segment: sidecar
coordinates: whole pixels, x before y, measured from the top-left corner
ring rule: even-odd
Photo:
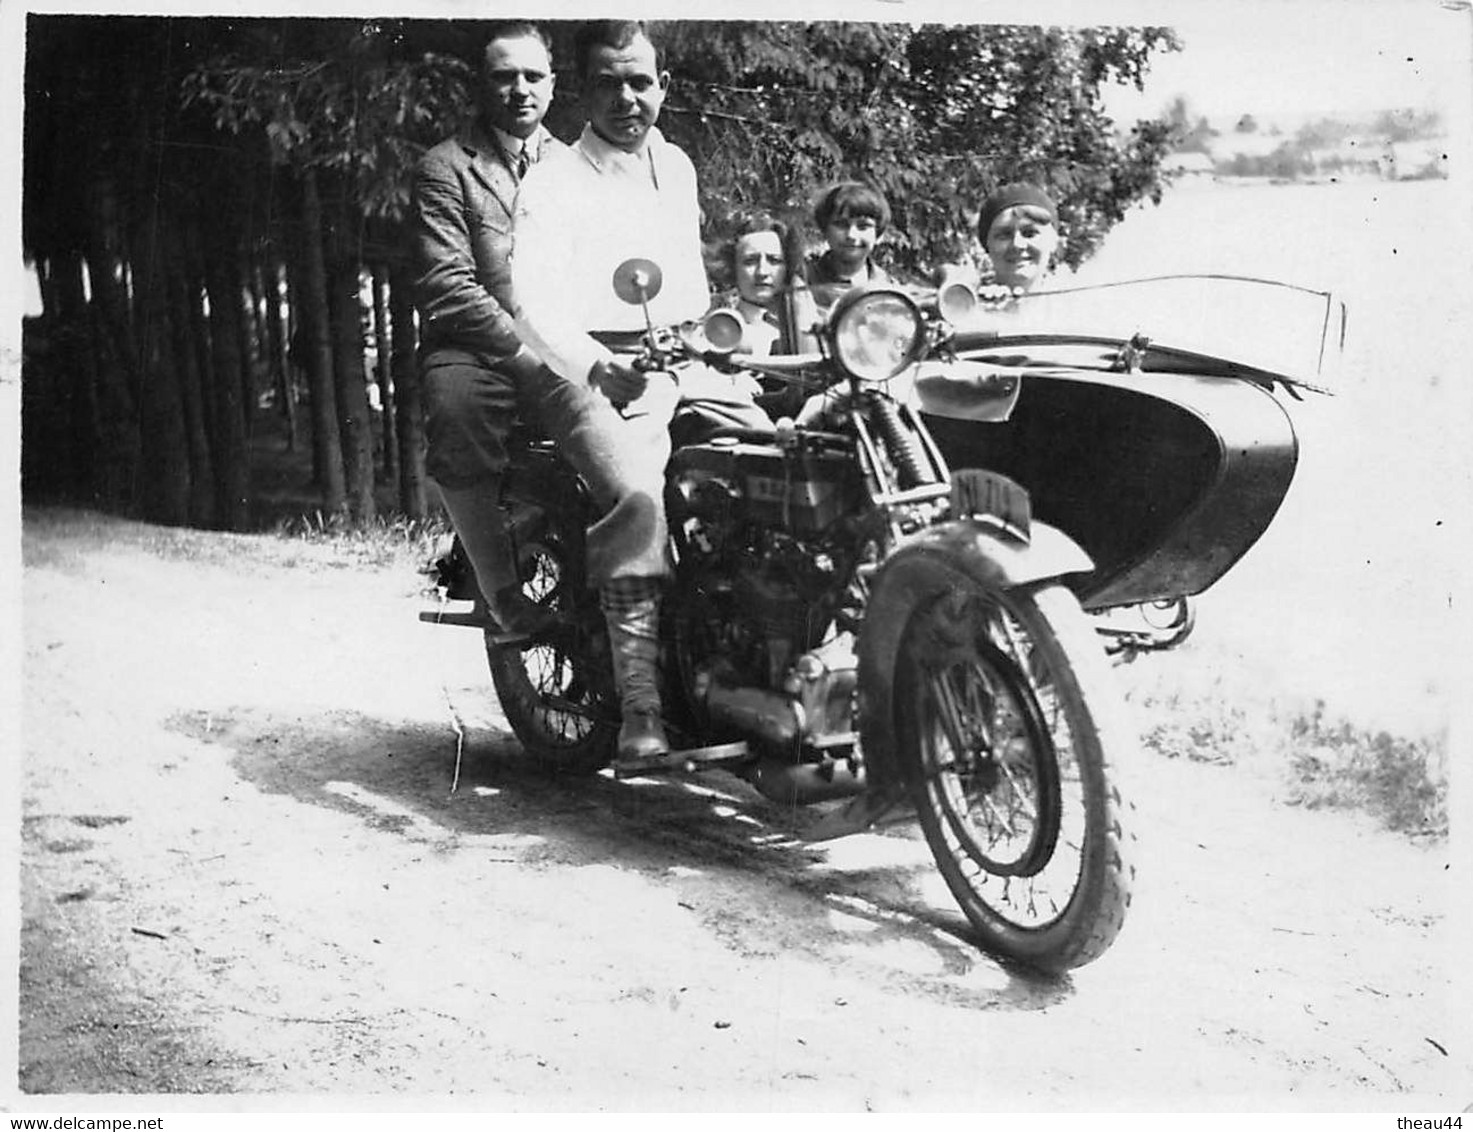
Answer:
[[[1011,477],[1029,491],[1034,516],[1069,533],[1094,559],[1095,569],[1067,580],[1087,612],[1156,604],[1179,609],[1175,632],[1138,637],[1137,647],[1176,643],[1191,629],[1185,598],[1201,593],[1223,576],[1265,532],[1289,490],[1298,458],[1297,436],[1280,396],[1319,386],[1343,343],[1344,307],[1331,295],[1275,283],[1226,277],[1171,277],[1024,297],[1016,313],[993,314],[986,327],[960,327],[955,343],[959,355],[1021,374],[1021,393],[1008,420],[992,424],[927,417],[927,425],[951,468],[985,467]]]

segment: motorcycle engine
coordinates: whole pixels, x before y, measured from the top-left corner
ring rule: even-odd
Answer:
[[[851,453],[718,441],[681,448],[672,460],[667,507],[679,557],[677,576],[687,637],[688,683],[712,719],[784,752],[826,751],[850,739],[854,662],[846,613],[852,603],[850,581],[863,539],[851,518],[861,512],[862,488]]]

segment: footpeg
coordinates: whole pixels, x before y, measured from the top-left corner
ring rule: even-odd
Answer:
[[[696,770],[725,763],[745,761],[750,755],[747,742],[740,741],[706,747],[672,751],[643,758],[629,758],[618,760],[614,766],[615,778],[620,780],[649,774],[672,773],[692,773]]]
[[[447,599],[434,607],[420,610],[418,618],[421,622],[486,629],[497,628],[496,623],[489,615],[483,603],[468,599]]]

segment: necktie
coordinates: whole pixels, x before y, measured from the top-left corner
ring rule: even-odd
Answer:
[[[525,145],[517,155],[515,161],[515,169],[518,182],[524,178],[530,163],[530,159]]]

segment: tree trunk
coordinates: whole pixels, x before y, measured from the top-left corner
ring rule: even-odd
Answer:
[[[343,462],[350,513],[355,521],[361,523],[374,518],[374,470],[371,413],[363,361],[362,305],[360,299],[359,274],[357,261],[345,256],[336,260],[329,269],[329,303],[333,343],[335,387],[343,452]]]
[[[94,381],[90,411],[96,426],[96,457],[93,464],[94,478],[90,489],[93,500],[105,509],[131,514],[137,502],[140,440],[136,404],[129,393],[126,375],[129,360],[119,354],[116,336],[106,328],[107,318],[94,310],[90,346],[94,359]]]
[[[140,259],[134,266],[134,296],[138,317],[137,329],[140,429],[142,444],[141,504],[144,518],[164,524],[183,525],[190,517],[190,461],[168,290],[168,265],[159,214],[150,210],[137,244]]]
[[[261,290],[264,297],[266,335],[265,339],[269,345],[271,378],[279,399],[282,417],[286,432],[286,449],[295,452],[297,443],[294,383],[291,378],[287,355],[287,336],[282,317],[281,268],[275,256],[268,256],[261,268]]]
[[[319,474],[318,480],[324,511],[334,515],[345,510],[346,500],[342,453],[333,378],[332,352],[329,335],[328,297],[323,248],[322,213],[315,172],[309,168],[301,174],[303,226],[301,262],[303,287],[295,305],[301,324],[300,334],[303,340],[301,355],[309,376],[315,466]]]
[[[237,264],[234,275],[239,284],[235,300],[238,312],[236,323],[237,345],[240,354],[241,384],[241,407],[244,431],[248,444],[253,435],[258,398],[256,370],[259,351],[256,333],[258,314],[256,297],[253,290],[254,278],[254,258],[249,249],[248,241],[243,237],[236,245]]]
[[[324,483],[324,445],[320,443],[316,423],[316,395],[313,375],[315,354],[311,335],[305,248],[300,234],[287,243],[285,267],[286,272],[287,312],[285,329],[287,336],[287,360],[294,396],[307,410],[308,447],[312,455],[311,484],[320,491]],[[335,405],[332,411],[335,430]]]
[[[65,402],[65,449],[53,459],[61,466],[56,482],[70,500],[84,499],[90,495],[95,481],[99,442],[96,406],[97,363],[84,284],[85,263],[79,251],[68,251],[53,261],[51,289],[56,305],[47,312],[54,314],[56,367],[53,377]]]
[[[190,467],[189,517],[192,526],[211,527],[216,522],[215,481],[209,439],[208,411],[203,392],[204,377],[199,366],[200,325],[203,317],[197,281],[192,277],[182,238],[176,234],[170,241],[169,297],[172,316],[170,321],[175,343],[175,352],[184,416]]]
[[[105,175],[100,175],[88,183],[85,197],[86,219],[86,256],[88,264],[92,303],[98,328],[109,340],[109,354],[130,368],[139,356],[133,336],[133,320],[126,279],[126,251],[122,217],[115,180]],[[137,374],[128,367],[118,374],[126,383],[125,393],[130,400],[137,395],[139,383]]]
[[[389,297],[392,325],[393,370],[395,390],[396,429],[399,453],[399,499],[401,511],[410,518],[423,519],[427,512],[424,425],[416,351],[417,347],[411,286],[408,269],[397,264],[390,268]]]
[[[23,324],[21,403],[24,441],[20,448],[22,497],[54,496],[70,502],[82,498],[90,481],[91,461],[95,448],[95,423],[88,412],[93,377],[87,309],[82,280],[82,261],[79,254],[59,251],[35,260],[41,287],[44,317]]]
[[[117,202],[111,181],[102,178],[90,184],[86,196],[86,255],[91,294],[92,346],[95,352],[97,445],[96,476],[93,485],[93,496],[105,507],[130,513],[137,502],[140,448],[137,407],[132,390],[138,383],[129,374],[136,362],[128,298],[123,284],[120,252],[123,242],[119,228]]]
[[[339,198],[334,211],[335,223],[327,245],[332,257],[328,265],[329,313],[331,322],[335,385],[349,507],[353,520],[361,525],[375,516],[372,420],[364,366],[364,312],[361,297],[361,268],[356,242],[351,237],[356,231],[355,209],[349,197]]]
[[[217,445],[215,433],[217,417],[215,405],[214,352],[208,315],[207,259],[203,247],[203,234],[198,227],[192,226],[183,233],[184,280],[187,287],[190,319],[189,331],[196,360],[202,409],[213,461]],[[212,497],[214,491],[212,476]]]
[[[391,342],[388,322],[387,269],[381,262],[372,268],[373,290],[373,320],[377,366],[376,373],[381,409],[383,464],[385,478],[393,484],[398,478],[398,450],[394,403],[394,371],[391,352]]]
[[[213,451],[216,475],[217,517],[228,530],[247,530],[250,522],[250,462],[243,403],[245,387],[240,348],[243,310],[241,300],[240,259],[234,234],[227,234],[211,247],[207,263],[215,422]]]

